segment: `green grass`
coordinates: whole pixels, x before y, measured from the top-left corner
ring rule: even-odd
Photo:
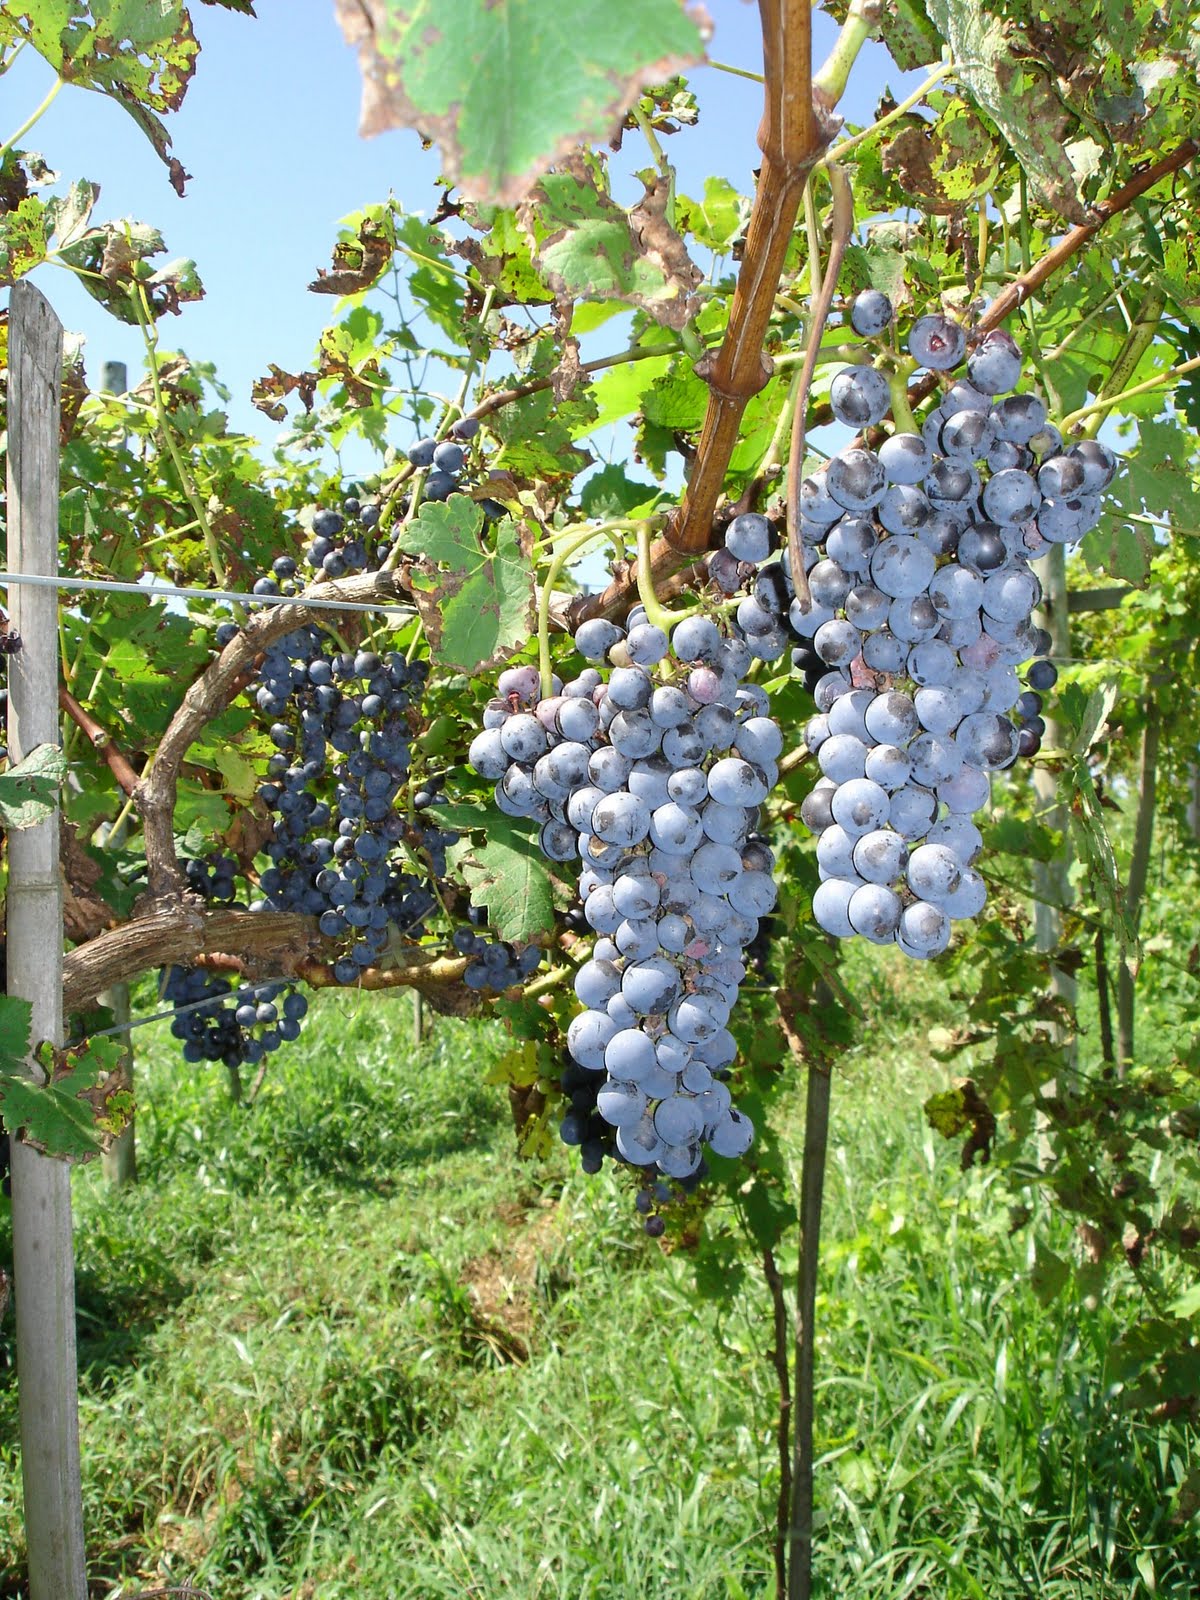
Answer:
[[[719,1300],[699,1294],[697,1254],[665,1251],[639,1234],[627,1192],[610,1179],[515,1164],[504,1094],[481,1080],[505,1042],[499,1027],[439,1021],[433,1041],[415,1051],[405,1002],[329,996],[248,1113],[228,1104],[220,1078],[181,1067],[162,1036],[144,1049],[139,1188],[116,1198],[93,1169],[77,1176],[82,1417],[92,1595],[114,1599],[155,1582],[194,1580],[219,1600],[635,1599],[735,1600],[773,1594],[770,1542],[777,1482],[767,1296],[749,1255]],[[1200,1567],[1200,1460],[1184,1425],[1122,1416],[1105,1367],[1120,1307],[1104,1302],[1078,1317],[1063,1300],[1042,1309],[1028,1285],[1028,1228],[1013,1231],[991,1174],[966,1175],[922,1127],[920,1104],[931,1078],[914,1044],[922,997],[893,992],[887,1059],[851,1058],[835,1084],[819,1346],[817,1566],[823,1595],[846,1600],[1028,1600],[1194,1599]],[[23,1559],[14,1388],[0,1372],[0,1575],[19,1573]],[[793,1156],[799,1132],[793,1107],[783,1118]],[[0,1576],[0,1595],[23,1595],[19,1578]]]

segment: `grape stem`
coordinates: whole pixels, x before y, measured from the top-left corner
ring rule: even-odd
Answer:
[[[165,402],[161,387],[158,363],[158,336],[144,286],[139,281],[134,283],[130,298],[143,337],[155,403],[155,410],[158,434],[179,478],[181,486],[201,529],[205,546],[217,586],[223,589],[228,587],[225,566],[218,543],[195,483],[182,456],[168,420]],[[238,621],[245,619],[239,614]]]
[[[891,399],[891,407],[897,433],[917,434],[919,430],[908,398],[907,385],[908,377],[915,368],[915,363],[908,361],[897,363],[887,374]]]
[[[639,524],[624,519],[585,528],[564,539],[552,558],[538,598],[538,649],[542,697],[549,697],[552,691],[553,668],[550,652],[550,606],[557,581],[566,563],[589,544],[602,537],[609,537],[620,548],[619,541],[613,536],[619,532],[637,528]]]
[[[881,0],[852,0],[840,32],[831,52],[812,82],[813,100],[828,109],[835,107],[845,91],[851,69],[866,42],[878,32],[883,8]]]
[[[0,147],[0,162],[4,159],[17,142],[25,136],[48,110],[67,81],[61,75],[56,77],[49,90],[37,107]]]
[[[829,254],[819,294],[815,295],[808,332],[808,349],[800,377],[793,422],[787,486],[787,535],[792,584],[796,595],[805,604],[811,599],[804,566],[800,527],[799,498],[803,467],[808,399],[824,329],[835,291],[841,263],[853,229],[854,209],[851,187],[840,167],[831,164],[827,170],[833,193],[833,210]]]
[[[637,549],[636,580],[639,597],[649,622],[669,634],[672,626],[679,618],[660,602],[655,592],[653,584],[650,524],[645,522],[637,527]]]

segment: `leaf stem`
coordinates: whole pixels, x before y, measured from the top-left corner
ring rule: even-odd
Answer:
[[[1200,355],[1111,396],[1099,399],[1076,410],[1064,418],[1060,426],[1064,436],[1086,418],[1115,408],[1124,402],[1163,387],[1193,371],[1200,369]]]
[[[158,340],[144,286],[135,280],[131,299],[143,337],[155,401],[157,431],[179,477],[181,486],[201,530],[217,587],[227,588],[227,573],[218,543],[195,483],[184,461],[168,419],[159,374],[157,350]]]
[[[637,549],[636,580],[639,597],[644,608],[649,622],[669,634],[677,617],[659,601],[653,586],[651,547],[651,530],[648,522],[642,522],[637,529]]]
[[[40,119],[53,103],[66,81],[60,74],[55,79],[49,90],[37,107],[30,115],[0,147],[0,162],[17,143],[25,136]]]
[[[841,162],[851,152],[883,131],[905,115],[924,99],[928,92],[955,70],[955,63],[948,59],[932,72],[917,89],[891,111],[865,129],[832,147],[828,154],[817,164],[817,169],[824,169],[834,161]]]
[[[708,56],[702,64],[715,70],[745,79],[761,85],[765,82],[764,76],[753,71],[718,61]]]

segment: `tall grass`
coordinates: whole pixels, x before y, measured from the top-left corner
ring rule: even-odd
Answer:
[[[699,1293],[704,1251],[665,1250],[639,1233],[628,1195],[613,1179],[515,1164],[504,1095],[482,1081],[505,1041],[498,1028],[441,1021],[431,1042],[415,1049],[405,1002],[327,996],[250,1111],[230,1105],[217,1078],[182,1067],[163,1038],[144,1054],[139,1188],[116,1197],[92,1169],[77,1176],[83,1434],[92,1594],[114,1600],[151,1583],[192,1579],[220,1600],[439,1600],[443,1597],[736,1600],[773,1594],[771,1539],[776,1472],[769,1302],[750,1255],[719,1300]],[[850,1600],[1195,1597],[1200,1569],[1200,1464],[1184,1425],[1123,1416],[1106,1367],[1115,1309],[1038,1305],[1027,1275],[1028,1228],[1013,1229],[986,1173],[963,1176],[922,1130],[918,1106],[928,1073],[912,1053],[849,1063],[835,1090],[819,1349],[817,1566],[824,1594]],[[22,1533],[13,1382],[5,1369],[0,1403],[0,1595],[21,1596]]]

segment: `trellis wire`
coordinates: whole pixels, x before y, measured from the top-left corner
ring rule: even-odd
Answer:
[[[324,599],[308,595],[292,596],[240,593],[232,591],[181,587],[157,584],[151,585],[117,581],[15,573],[4,571],[0,573],[0,586],[25,585],[83,591],[127,593],[153,599],[169,598],[217,600],[253,606],[301,605],[305,607],[351,612],[374,611],[411,618],[416,614],[415,608],[368,600],[353,602]]]

